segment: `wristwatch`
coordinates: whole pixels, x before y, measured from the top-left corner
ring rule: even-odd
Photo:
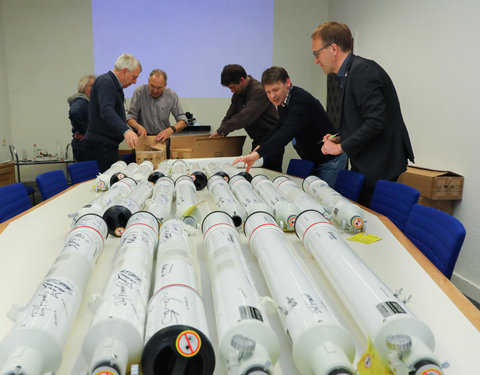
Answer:
[[[176,128],[173,126],[169,126],[169,129],[170,127],[175,135],[176,132]]]

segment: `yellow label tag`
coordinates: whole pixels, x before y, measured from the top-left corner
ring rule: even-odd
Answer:
[[[202,203],[206,202],[204,201],[202,201],[190,207],[184,211],[182,216],[187,217],[185,216],[190,216],[190,215],[195,208]]]
[[[379,354],[373,344],[369,337],[368,343],[367,350],[360,359],[357,365],[358,373],[360,375],[394,375],[392,371],[386,366],[384,364]]]
[[[383,238],[374,235],[363,233],[359,233],[351,237],[347,238],[347,240],[363,243],[368,244],[381,240]]]

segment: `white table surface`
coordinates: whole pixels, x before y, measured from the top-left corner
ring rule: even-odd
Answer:
[[[403,289],[402,297],[413,295],[407,305],[412,312],[432,329],[436,342],[435,353],[442,362],[449,362],[449,367],[444,371],[449,375],[477,374],[480,339],[479,331],[442,289],[417,262],[396,237],[377,216],[365,211],[368,233],[378,236],[383,240],[368,245],[347,241],[350,246],[381,279],[393,290]],[[62,249],[72,221],[66,216],[93,200],[99,193],[93,191],[93,182],[89,181],[75,186],[9,222],[0,235],[0,300],[0,339],[12,328],[14,323],[7,318],[6,314],[14,304],[26,305]],[[119,244],[120,239],[109,236],[86,289],[79,312],[64,349],[62,364],[56,375],[76,374],[87,369],[81,354],[82,341],[91,323],[92,315],[87,306],[91,294],[101,294],[113,264],[113,258]],[[357,354],[355,365],[366,349],[366,341],[361,328],[356,325],[323,275],[312,256],[308,254],[295,234],[289,233],[286,238],[295,250],[295,254],[308,270],[314,281],[326,293],[329,302],[340,321],[350,330],[356,340]],[[202,291],[207,314],[211,341],[216,349],[217,343],[212,296],[209,277],[203,253],[202,236],[199,229],[191,238],[192,247],[196,248],[201,271]],[[294,375],[298,373],[292,361],[290,340],[283,330],[276,314],[273,310],[268,316],[280,343],[281,349],[280,359],[275,368],[275,374]],[[250,250],[242,228],[241,233],[242,246],[260,295],[270,295],[256,260]],[[200,207],[203,214],[216,209],[208,190],[198,192],[198,200],[207,200]],[[274,172],[261,169],[252,169],[252,175],[263,173],[270,177],[278,175]],[[227,374],[222,364],[217,360],[214,375]],[[302,183],[300,179],[292,178],[298,184]],[[351,235],[344,234],[345,239]]]

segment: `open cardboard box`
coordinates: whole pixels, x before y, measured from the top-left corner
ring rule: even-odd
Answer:
[[[242,155],[243,145],[247,136],[234,136],[213,138],[209,138],[209,134],[203,135],[196,135],[182,136],[181,134],[176,136],[171,137],[170,150],[170,159],[196,158],[213,157],[238,156]]]
[[[397,180],[397,182],[411,186],[417,189],[422,197],[432,200],[455,200],[462,199],[464,177],[453,172],[447,171],[436,170],[418,167],[408,166],[407,171],[401,174]]]
[[[154,140],[155,136],[143,136],[138,138],[138,141],[136,149],[136,163],[140,165],[143,161],[147,160],[151,161],[154,165],[155,170],[158,166],[158,163],[166,159],[166,149],[167,151],[166,143],[157,141]]]

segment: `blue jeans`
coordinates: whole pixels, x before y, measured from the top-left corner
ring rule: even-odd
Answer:
[[[332,188],[334,187],[338,174],[338,172],[346,167],[348,156],[344,153],[343,153],[328,161],[324,163],[320,163],[315,166],[312,171],[312,175],[316,175],[317,176],[328,184]]]

